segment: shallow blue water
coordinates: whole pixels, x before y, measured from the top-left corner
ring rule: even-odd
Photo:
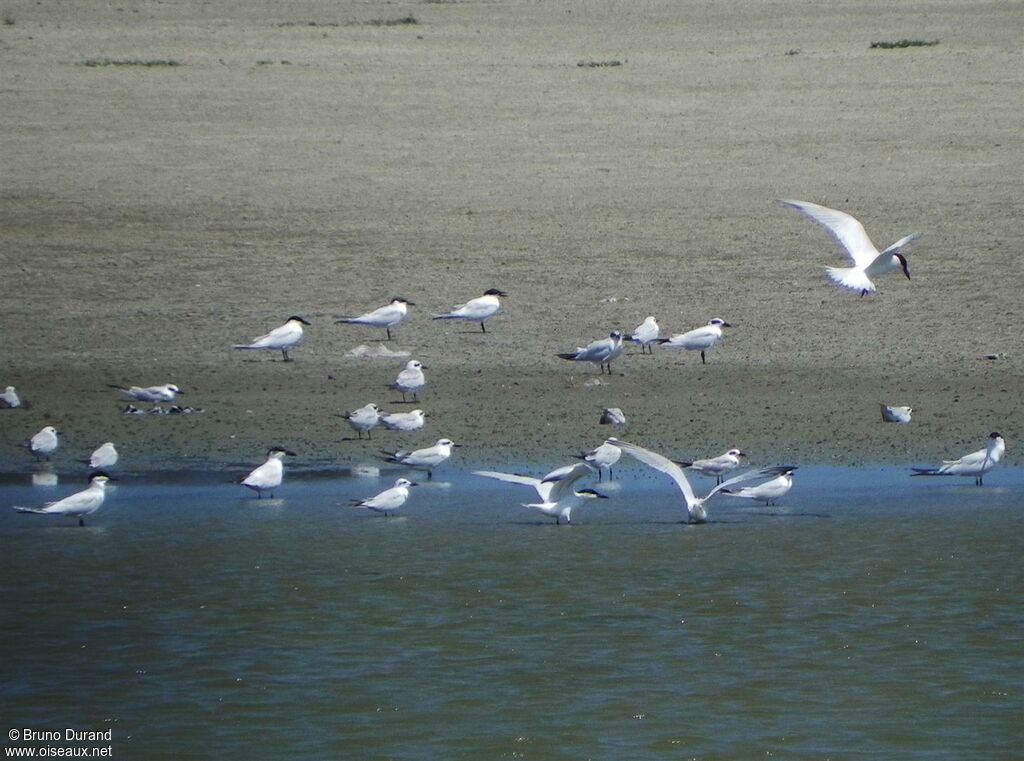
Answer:
[[[1019,758],[1024,742],[1024,531],[1024,471],[997,468],[980,489],[967,480],[913,479],[902,469],[801,467],[793,491],[773,509],[718,497],[710,505],[712,524],[687,527],[671,484],[659,474],[626,467],[606,489],[613,499],[590,502],[560,528],[519,506],[532,493],[450,469],[415,491],[404,516],[388,519],[339,506],[387,487],[394,478],[288,478],[274,500],[254,500],[236,486],[202,476],[124,480],[84,529],[67,520],[0,511],[4,597],[2,714],[11,728],[111,730],[114,758],[753,758]],[[78,483],[38,488],[16,475],[0,485],[0,504],[38,504],[78,489]]]

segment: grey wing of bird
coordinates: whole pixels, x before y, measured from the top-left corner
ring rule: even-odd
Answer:
[[[586,463],[581,462],[552,471],[544,478],[542,483],[551,484],[550,490],[545,501],[558,502],[573,492],[578,481],[585,476],[593,473],[593,469]]]
[[[751,480],[761,478],[771,478],[776,477],[787,471],[795,470],[797,466],[789,465],[776,465],[746,471],[730,478],[717,485],[710,491],[705,499],[709,498],[716,493],[732,485]]]

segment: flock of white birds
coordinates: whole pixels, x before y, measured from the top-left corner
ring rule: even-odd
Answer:
[[[679,462],[633,443],[611,437],[595,449],[578,455],[578,462],[558,468],[539,478],[495,471],[473,471],[474,475],[532,488],[538,500],[523,505],[555,520],[556,524],[571,522],[572,511],[586,500],[608,498],[593,488],[577,488],[583,479],[596,473],[599,482],[625,454],[672,479],[682,497],[688,523],[705,523],[708,519],[707,502],[717,494],[772,504],[791,490],[795,465],[783,465],[755,468],[731,476],[746,454],[734,448],[717,457]],[[799,211],[826,229],[847,254],[853,266],[826,268],[827,276],[840,287],[867,295],[876,291],[874,278],[898,270],[910,279],[909,265],[902,249],[921,236],[912,233],[879,252],[858,220],[843,212],[804,201],[786,200],[781,204]],[[623,353],[625,341],[639,346],[642,353],[653,352],[654,345],[698,352],[706,364],[706,353],[721,342],[730,323],[716,316],[703,326],[664,338],[655,316],[649,316],[629,335],[613,330],[608,337],[557,355],[567,361],[591,363],[610,375],[612,362]],[[73,517],[83,526],[85,517],[100,509],[119,454],[112,442],[103,443],[85,460],[92,472],[86,489],[40,507],[13,506],[19,512]],[[997,432],[992,432],[984,448],[932,468],[913,468],[913,475],[972,477],[978,485],[1005,453],[1005,439]],[[426,414],[421,408],[408,412],[385,412],[372,402],[343,416],[360,439],[378,426],[407,433],[423,429]],[[234,344],[236,351],[281,351],[284,361],[290,361],[289,351],[302,344],[307,319],[293,315],[283,325],[245,344]],[[383,453],[388,462],[432,476],[433,470],[447,461],[458,444],[442,437],[434,445],[416,450]],[[487,322],[499,312],[504,291],[493,288],[443,314],[432,314],[433,320],[456,320],[477,323],[485,334]],[[281,447],[270,448],[266,461],[239,482],[257,493],[273,495],[284,479],[284,458],[296,453]],[[406,319],[411,301],[396,296],[389,304],[361,315],[338,317],[337,323],[384,329],[390,341],[393,329]],[[392,487],[365,499],[352,500],[352,506],[390,516],[405,506],[415,482],[399,477]],[[158,386],[110,386],[134,401],[156,404],[174,402],[185,392],[171,383]],[[415,403],[426,382],[422,361],[410,359],[390,386],[402,394],[402,401]],[[36,457],[49,459],[59,447],[58,430],[46,425],[24,444]],[[899,424],[910,424],[912,407],[881,404],[882,420]],[[716,478],[716,484],[703,498],[696,494],[686,475],[686,470]],[[17,409],[25,404],[14,387],[9,385],[0,396],[0,408]],[[604,409],[600,422],[624,428],[627,420],[619,408]],[[190,412],[195,410],[176,405],[161,412]],[[145,413],[129,404],[125,412]]]

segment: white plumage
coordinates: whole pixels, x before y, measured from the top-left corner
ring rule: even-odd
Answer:
[[[841,287],[861,292],[862,296],[875,291],[876,287],[871,278],[899,269],[910,279],[908,264],[901,251],[907,244],[920,238],[920,233],[914,233],[901,239],[880,253],[868,236],[862,224],[849,214],[813,203],[795,200],[782,200],[783,205],[798,210],[826,229],[835,240],[842,246],[853,263],[853,267],[845,268],[829,267],[825,269],[829,278]]]
[[[580,479],[594,471],[584,463],[575,463],[552,471],[540,479],[523,475],[492,471],[472,471],[476,475],[506,482],[532,487],[541,501],[536,503],[523,503],[524,506],[556,519],[556,524],[571,522],[571,511],[585,500],[606,497],[592,489],[576,490],[575,485]]]
[[[394,486],[370,498],[359,500],[352,500],[352,507],[361,508],[382,513],[386,516],[391,515],[404,505],[410,496],[410,488],[418,485],[404,478],[400,478],[395,481]]]
[[[992,432],[989,436],[989,440],[986,448],[967,454],[955,460],[945,460],[941,466],[933,468],[913,468],[915,476],[957,476],[974,477],[976,485],[982,485],[984,475],[993,469],[1000,460],[1005,452],[1005,440],[999,432]]]
[[[267,460],[261,465],[252,471],[246,478],[242,480],[241,484],[257,492],[258,498],[262,498],[263,491],[271,492],[269,497],[273,498],[273,490],[282,483],[284,472],[283,457],[288,456],[295,456],[295,452],[278,447],[274,447],[268,450]]]
[[[713,318],[705,326],[699,327],[684,333],[665,338],[658,339],[658,343],[673,348],[678,348],[691,351],[700,351],[702,365],[706,363],[705,352],[715,347],[724,337],[723,327],[733,327],[730,323],[720,318]]]
[[[481,296],[473,299],[463,304],[453,307],[449,313],[432,315],[432,319],[437,320],[441,319],[445,320],[452,319],[480,323],[482,332],[486,332],[485,322],[494,316],[501,308],[499,297],[507,297],[507,293],[495,288],[490,288]]]
[[[37,508],[14,506],[16,512],[49,515],[62,515],[77,518],[80,526],[85,526],[84,517],[96,512],[104,502],[107,482],[114,479],[102,471],[91,474],[89,486],[85,489],[54,502],[48,503],[43,508]]]
[[[238,350],[276,351],[281,350],[284,361],[290,361],[288,350],[302,344],[304,336],[303,326],[312,324],[300,316],[291,316],[284,325],[276,328],[264,335],[256,338],[249,344],[237,344],[232,347]]]
[[[354,317],[341,317],[336,320],[337,323],[354,324],[363,325],[378,328],[382,328],[386,330],[388,340],[392,339],[391,329],[407,317],[408,311],[407,307],[416,304],[400,297],[396,297],[388,304],[364,314]]]

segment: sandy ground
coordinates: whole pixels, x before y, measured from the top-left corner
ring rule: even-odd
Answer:
[[[755,461],[926,462],[979,447],[992,429],[1005,433],[1012,463],[1024,421],[1021,396],[1022,182],[1024,150],[1020,3],[998,2],[706,2],[34,2],[3,3],[0,216],[0,386],[14,383],[33,404],[30,410],[0,412],[1,439],[16,444],[48,422],[66,432],[59,468],[108,439],[118,442],[128,469],[257,462],[270,442],[290,445],[306,466],[344,466],[365,460],[383,446],[420,446],[444,435],[466,444],[459,457],[477,463],[559,461],[610,433],[597,423],[602,406],[620,406],[633,421],[627,437],[682,457],[744,447]],[[335,325],[331,316],[379,306],[398,294],[418,303],[390,346],[429,365],[425,431],[356,443],[338,413],[372,401],[391,408],[398,361],[346,359],[345,351],[381,337],[374,330]],[[908,251],[913,280],[887,275],[874,298],[839,292],[823,275],[844,258],[823,230],[775,201],[800,197],[858,215],[880,248],[914,230],[924,234]],[[626,355],[609,378],[553,356],[618,329],[631,330],[651,313],[673,334],[720,316],[737,325],[704,367],[694,354]],[[138,419],[119,414],[123,404],[106,383],[177,383],[203,415]],[[293,313],[314,322],[291,363],[228,348],[280,324]],[[511,294],[487,332],[427,318],[494,285]],[[910,427],[880,423],[881,401],[916,407]],[[941,41],[933,47],[870,50],[869,42],[903,38]],[[9,447],[0,469],[26,469],[30,456]],[[83,65],[101,61],[176,61],[178,66]]]

